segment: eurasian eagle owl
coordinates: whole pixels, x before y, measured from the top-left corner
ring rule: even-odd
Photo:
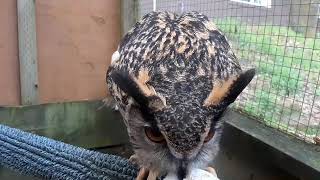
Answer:
[[[205,168],[218,152],[219,141],[222,128],[221,115],[243,90],[255,75],[255,70],[242,71],[241,67],[226,38],[213,22],[209,21],[207,17],[197,12],[186,13],[179,15],[169,12],[151,12],[143,17],[123,38],[117,50],[113,55],[111,64],[107,72],[107,86],[124,119],[137,162],[143,169],[147,169],[157,177],[170,173],[176,174],[178,180],[187,176],[191,168]]]

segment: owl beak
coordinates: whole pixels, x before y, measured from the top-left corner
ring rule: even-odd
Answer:
[[[190,160],[196,157],[199,152],[200,148],[200,147],[195,148],[187,151],[181,152],[178,151],[170,146],[168,146],[171,153],[176,159],[181,160]]]
[[[181,160],[179,161],[179,165],[177,171],[177,176],[179,180],[183,180],[187,175],[188,171],[187,173],[188,169],[188,161],[183,159],[184,160]]]

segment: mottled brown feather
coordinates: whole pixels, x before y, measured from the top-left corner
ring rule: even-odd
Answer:
[[[237,78],[238,77],[232,77],[227,80],[216,84],[212,89],[212,90],[207,98],[204,102],[204,106],[208,107],[211,106],[219,104],[223,99],[224,97],[228,95],[230,87],[231,87],[233,83]]]

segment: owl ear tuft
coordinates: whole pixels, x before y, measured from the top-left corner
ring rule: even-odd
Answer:
[[[136,78],[132,75],[131,75],[126,71],[114,71],[109,75],[110,77],[119,88],[129,96],[133,98],[143,111],[148,111],[149,113],[155,111],[161,110],[165,105],[165,102],[163,98],[158,95],[155,91],[153,87],[148,86],[146,83],[149,79],[148,75],[145,71],[141,71],[139,74],[138,78]]]
[[[240,75],[234,82],[230,87],[228,95],[223,99],[228,105],[234,102],[236,99],[240,94],[247,86],[251,81],[255,75],[256,72],[255,69],[250,69],[241,74]]]
[[[212,90],[209,95],[204,102],[204,106],[211,107],[209,106],[214,106],[218,105],[222,103],[226,105],[233,103],[240,94],[251,81],[253,78],[255,74],[255,69],[251,69],[242,73],[238,76],[229,78],[228,80],[218,83],[215,84]]]

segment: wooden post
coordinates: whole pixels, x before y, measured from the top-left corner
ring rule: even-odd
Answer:
[[[136,0],[121,0],[121,34],[124,35],[131,29],[136,22],[137,20],[137,4]]]
[[[18,28],[19,53],[20,71],[21,98],[21,103],[25,105],[38,104],[38,78],[37,59],[37,55],[36,32],[36,17],[35,4],[35,0],[18,0],[17,3]]]
[[[297,0],[291,0],[290,3],[289,22],[292,29],[297,32],[300,33],[304,33],[306,37],[311,38],[315,38],[317,33],[317,26],[319,17],[318,12],[318,8],[319,0],[303,0],[305,1]]]

